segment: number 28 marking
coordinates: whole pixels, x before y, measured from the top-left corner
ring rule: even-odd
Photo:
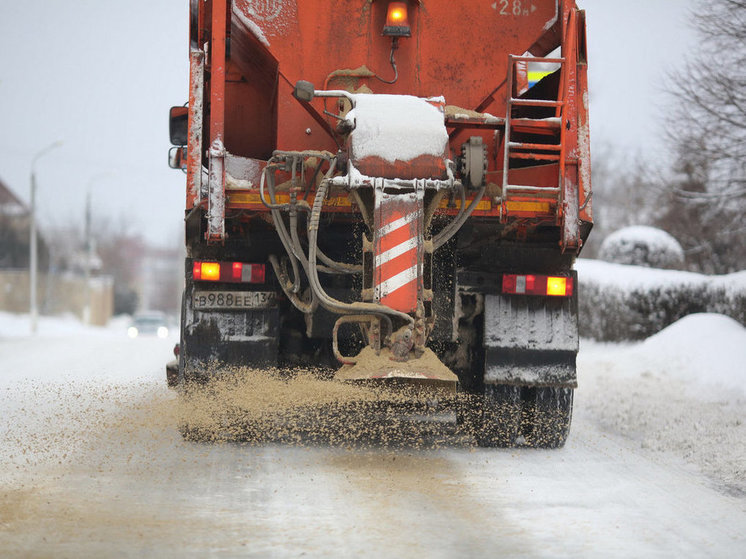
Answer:
[[[512,2],[509,0],[500,0],[499,5],[500,6],[499,15],[506,16],[514,15],[513,16],[529,15],[528,5],[524,9],[524,2],[521,0],[513,0]]]

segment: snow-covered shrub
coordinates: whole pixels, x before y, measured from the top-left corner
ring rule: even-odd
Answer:
[[[712,276],[680,271],[654,269],[608,263],[595,260],[579,259],[576,264],[578,275],[579,323],[581,336],[603,341],[639,340],[651,336],[681,318],[690,314],[707,312],[727,315],[746,326],[746,271],[720,276]]]
[[[599,258],[606,261],[621,264],[633,265],[667,269],[680,269],[684,262],[684,252],[678,241],[671,235],[660,229],[647,226],[629,226],[621,229],[606,237],[601,245],[599,252]]]

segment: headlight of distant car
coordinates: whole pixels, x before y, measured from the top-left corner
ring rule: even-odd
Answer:
[[[168,331],[167,327],[163,326],[157,328],[157,336],[160,338],[166,338],[168,335]]]
[[[132,326],[130,327],[129,327],[127,332],[129,337],[131,338],[135,338],[138,336],[138,332],[139,333],[137,328],[133,326]]]

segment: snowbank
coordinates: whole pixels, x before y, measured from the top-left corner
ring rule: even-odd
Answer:
[[[616,231],[604,239],[600,249],[599,257],[603,260],[620,264],[646,266],[656,268],[680,268],[684,262],[684,252],[678,241],[668,233],[660,229],[647,226],[629,226]]]
[[[746,328],[734,320],[726,316],[710,313],[701,313],[687,316],[644,341],[638,349],[638,353],[650,362],[655,363],[658,370],[664,369],[681,380],[702,385],[716,385],[735,395],[746,397]]]
[[[43,379],[50,382],[61,383],[84,380],[117,382],[132,375],[143,375],[136,365],[142,361],[151,365],[155,360],[152,355],[158,355],[159,364],[152,372],[152,376],[162,382],[165,377],[165,363],[173,358],[173,346],[178,340],[178,329],[174,329],[168,338],[144,335],[131,340],[126,333],[131,323],[130,317],[122,315],[113,318],[107,327],[85,326],[73,315],[55,317],[43,316],[39,318],[37,334],[31,336],[29,315],[18,315],[0,312],[0,388],[12,383]]]
[[[582,340],[578,358],[579,384],[576,401],[576,411],[579,416],[588,416],[605,430],[620,434],[637,442],[641,448],[649,451],[670,453],[696,466],[718,484],[738,495],[746,495],[746,350],[746,329],[731,318],[716,314],[694,314],[685,317],[640,343],[620,345]]]
[[[710,276],[688,272],[622,265],[580,258],[575,264],[578,271],[580,326],[581,336],[603,341],[640,340],[658,332],[683,317],[695,313],[715,312],[729,316],[742,324],[746,324],[746,271],[720,276]]]
[[[52,317],[40,317],[37,330],[38,335],[47,336],[64,336],[85,332],[89,329],[79,321],[72,314]],[[30,318],[28,314],[16,314],[4,312],[0,312],[0,339],[7,338],[19,338],[26,337],[31,335],[31,329]]]
[[[113,317],[106,327],[90,326],[84,325],[74,314],[64,314],[57,316],[40,316],[38,321],[37,336],[44,337],[73,337],[79,334],[107,336],[125,334],[131,319],[124,315]],[[9,338],[13,339],[31,337],[31,323],[29,314],[17,314],[0,311],[0,340]]]

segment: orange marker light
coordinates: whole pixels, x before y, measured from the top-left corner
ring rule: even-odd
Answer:
[[[220,278],[220,264],[215,262],[202,262],[201,267],[201,280],[218,281]]]
[[[383,31],[383,35],[395,37],[411,37],[410,26],[408,20],[408,9],[407,2],[391,1],[388,6],[386,22]]]
[[[558,296],[565,296],[567,292],[567,278],[563,277],[547,277],[547,295]]]
[[[402,2],[391,2],[388,9],[387,20],[387,25],[396,25],[407,24],[407,10],[406,5]]]

